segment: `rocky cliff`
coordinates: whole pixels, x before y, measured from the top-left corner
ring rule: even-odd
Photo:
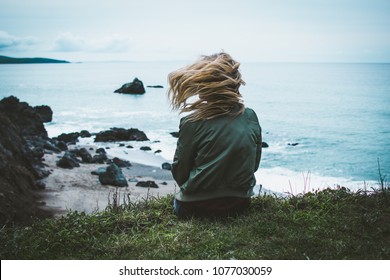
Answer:
[[[21,224],[28,223],[36,217],[48,216],[49,214],[42,210],[37,203],[38,197],[38,190],[45,187],[38,181],[49,174],[43,168],[42,158],[46,149],[57,149],[48,137],[42,121],[42,118],[38,111],[24,102],[20,102],[16,97],[11,96],[0,100],[0,224],[12,223]]]

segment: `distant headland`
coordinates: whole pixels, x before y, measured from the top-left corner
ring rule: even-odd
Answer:
[[[4,56],[0,56],[0,64],[22,64],[41,63],[70,63],[69,61],[52,59],[48,58],[16,58]]]

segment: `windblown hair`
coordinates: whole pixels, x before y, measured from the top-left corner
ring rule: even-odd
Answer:
[[[203,56],[196,62],[186,67],[176,70],[168,75],[169,86],[168,97],[171,103],[173,109],[180,110],[180,113],[189,112],[193,112],[189,117],[189,121],[194,121],[213,118],[229,114],[238,115],[244,111],[244,106],[239,89],[240,85],[245,85],[245,83],[241,78],[241,74],[239,70],[240,63],[236,62],[228,53],[219,53],[209,56]],[[189,101],[190,98],[195,101]]]

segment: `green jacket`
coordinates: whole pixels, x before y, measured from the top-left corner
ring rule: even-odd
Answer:
[[[222,197],[249,197],[253,195],[253,188],[256,182],[254,174],[260,164],[262,142],[261,129],[256,114],[252,109],[246,108],[244,112],[238,116],[224,116],[209,120],[189,121],[187,117],[181,118],[179,136],[172,166],[172,174],[181,189],[175,196],[179,201],[196,201]]]

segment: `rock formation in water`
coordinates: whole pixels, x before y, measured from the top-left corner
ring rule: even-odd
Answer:
[[[132,82],[122,85],[122,87],[114,91],[115,93],[134,94],[143,94],[145,93],[145,89],[142,81],[137,78],[134,78],[134,80]]]

